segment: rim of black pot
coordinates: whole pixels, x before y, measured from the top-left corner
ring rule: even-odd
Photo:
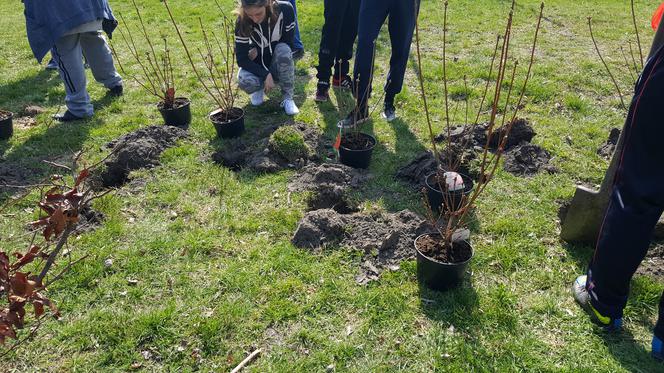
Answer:
[[[186,100],[186,104],[176,109],[179,109],[187,105],[189,105],[191,104],[191,100],[189,98],[185,97],[175,97],[174,100],[182,99]],[[159,110],[177,110],[174,108],[167,109],[163,108],[159,108],[159,105],[163,105],[163,101],[161,101],[156,104],[156,105]]]
[[[430,257],[426,255],[419,250],[417,246],[417,242],[421,237],[428,236],[442,236],[438,233],[425,233],[418,236],[414,239],[414,246],[417,252],[421,255],[429,260],[438,264],[449,266],[457,266],[465,264],[469,262],[474,256],[474,250],[472,245],[469,240],[461,240],[465,242],[469,245],[471,252],[471,256],[466,260],[462,262],[456,263],[445,263]]]
[[[5,120],[12,119],[15,114],[15,113],[12,112],[8,110],[1,110],[0,108],[0,112],[6,113],[10,114],[8,115],[10,116],[2,120]]]
[[[212,118],[213,115],[216,114],[222,110],[218,108],[209,113],[208,115],[208,119],[214,123],[221,124],[229,123],[232,121],[224,122],[215,122]],[[235,107],[234,107],[230,109],[233,110],[239,110],[240,112],[240,117],[234,120],[238,120],[243,117],[244,117],[245,113],[244,109]]]
[[[470,188],[466,190],[464,187],[463,195],[467,195],[469,194],[473,191],[474,187],[474,182],[471,177],[467,175],[459,172],[457,172],[462,178],[464,181],[464,185],[467,185],[467,181],[470,181]],[[443,192],[435,185],[431,185],[428,181],[429,177],[436,174],[438,172],[436,171],[430,173],[425,176],[425,181],[426,185],[435,191],[442,194]],[[459,191],[451,191],[448,193],[456,193]]]
[[[375,137],[369,134],[363,132],[359,132],[359,134],[363,135],[371,139],[373,143],[369,148],[364,149],[360,150],[356,150],[350,149],[340,145],[340,148],[342,148],[347,152],[365,152],[373,149],[377,145],[377,141]]]

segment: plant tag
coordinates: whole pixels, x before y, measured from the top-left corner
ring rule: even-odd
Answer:
[[[341,132],[340,130],[336,137],[335,141],[333,145],[334,149],[336,149],[338,151],[340,149],[341,139]]]
[[[219,108],[215,110],[210,113],[209,116],[213,116],[222,112],[222,110],[223,109]]]
[[[457,242],[467,240],[469,240],[470,236],[470,230],[466,228],[462,229],[459,229],[455,231],[452,235],[452,242]]]

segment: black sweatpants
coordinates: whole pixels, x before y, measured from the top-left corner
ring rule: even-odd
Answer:
[[[353,55],[353,48],[357,34],[359,10],[361,0],[324,0],[324,12],[325,22],[323,26],[319,52],[319,61],[317,77],[319,81],[329,82],[332,71],[330,71],[334,65],[334,77],[342,77],[349,74],[349,61]]]
[[[417,15],[419,10],[420,0],[363,0],[360,9],[360,16],[358,34],[358,41],[354,71],[354,78],[358,86],[358,108],[365,108],[370,94],[370,80],[373,67],[372,63],[375,43],[383,23],[389,15],[388,27],[391,44],[391,51],[390,68],[385,87],[385,102],[392,102],[395,96],[401,91],[406,68]]]
[[[637,83],[624,128],[626,138],[619,166],[616,171],[613,191],[600,232],[594,256],[589,266],[587,287],[591,295],[591,303],[601,314],[615,318],[621,318],[627,301],[630,280],[647,253],[653,230],[664,209],[664,116],[662,106],[664,99],[664,48],[661,48],[647,63]],[[664,297],[660,300],[659,317],[655,330],[655,335],[664,340]]]

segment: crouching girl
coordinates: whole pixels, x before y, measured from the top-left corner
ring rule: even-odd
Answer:
[[[240,68],[238,76],[240,89],[250,94],[251,103],[255,106],[261,105],[264,100],[264,94],[274,88],[277,82],[280,86],[283,97],[281,104],[287,115],[294,115],[300,112],[293,100],[294,88],[294,63],[292,54],[295,25],[295,17],[293,7],[287,1],[261,0],[241,0],[235,29],[236,54],[237,62]]]

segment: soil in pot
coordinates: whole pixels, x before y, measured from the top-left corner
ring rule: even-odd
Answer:
[[[453,264],[463,263],[472,257],[472,250],[470,244],[466,241],[460,241],[453,243],[451,247],[445,245],[438,235],[422,235],[416,241],[416,245],[418,250],[427,257],[433,259],[442,263]]]
[[[12,112],[0,110],[0,139],[5,140],[10,138],[13,134],[13,114]]]
[[[373,136],[360,132],[353,132],[342,136],[339,150],[340,162],[346,165],[357,168],[368,168],[370,163],[373,150],[376,144],[376,140]]]
[[[244,121],[244,110],[237,108],[232,108],[228,111],[222,111],[220,108],[209,114],[210,119],[215,127],[218,137],[225,138],[230,138],[239,137],[243,133],[245,128]]]
[[[417,274],[419,281],[429,288],[435,290],[444,290],[449,289],[461,283],[473,253],[470,243],[466,241],[456,241],[450,246],[445,244],[439,234],[424,234],[415,239],[414,245],[417,252]]]
[[[182,128],[187,128],[191,122],[190,100],[183,97],[179,97],[174,100],[172,107],[166,109],[164,101],[158,103],[157,107],[163,118],[166,125],[169,125]]]
[[[445,194],[441,191],[440,185],[446,185],[445,180],[438,181],[439,172],[434,172],[426,176],[425,182],[427,189],[427,193],[428,201],[434,212],[440,212],[441,205],[454,211],[458,210],[464,202],[464,194],[468,199],[474,187],[473,181],[469,176],[459,173],[463,181],[463,189],[455,191],[446,191]]]

